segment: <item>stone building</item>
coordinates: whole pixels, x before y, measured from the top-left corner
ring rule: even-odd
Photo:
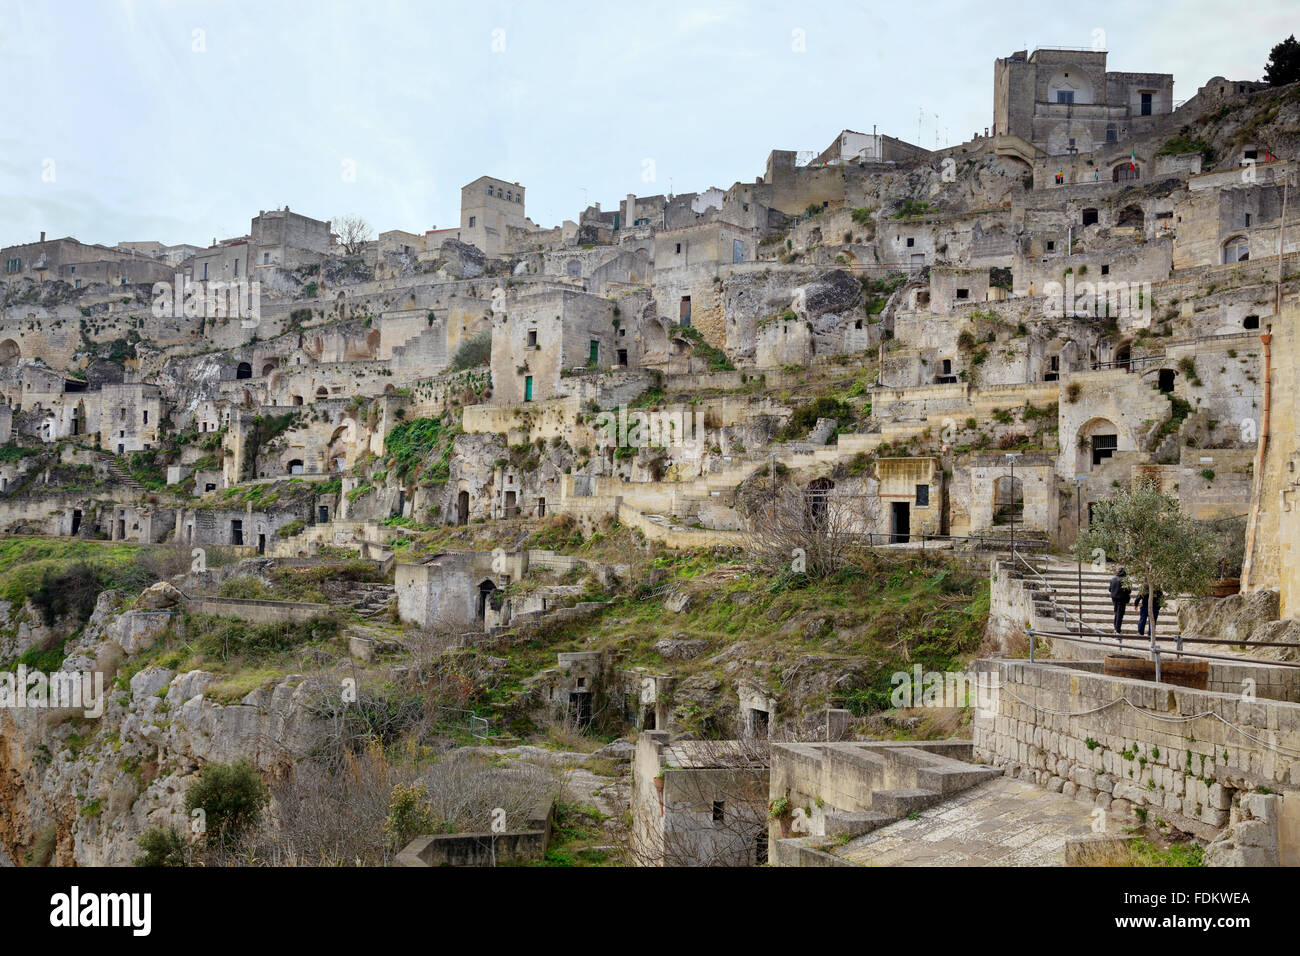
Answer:
[[[768,778],[765,753],[767,744],[736,741],[671,741],[667,730],[646,730],[639,735],[633,763],[631,807],[632,825],[631,845],[634,863],[646,866],[738,866],[761,865],[767,862],[767,836],[766,829]]]
[[[494,316],[492,340],[493,403],[512,404],[546,400],[563,394],[562,378],[586,370],[607,370],[628,364],[628,350],[620,343],[628,328],[621,322],[615,323],[614,303],[601,297],[566,289],[522,295],[510,302],[505,313]]]
[[[1107,72],[1107,52],[1087,49],[1039,49],[1028,55],[1024,50],[994,61],[994,135],[1015,135],[1052,155],[1091,152],[1107,143],[1118,143],[1151,131],[1159,118],[1173,110],[1173,78],[1171,74]]]

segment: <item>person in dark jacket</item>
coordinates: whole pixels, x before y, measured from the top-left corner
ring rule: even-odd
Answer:
[[[1144,636],[1145,629],[1148,618],[1148,610],[1149,594],[1145,589],[1134,603],[1139,612],[1138,631],[1139,637]],[[1159,588],[1154,590],[1154,602],[1150,607],[1151,639],[1155,639],[1155,630],[1159,612],[1162,606],[1163,594]]]
[[[1124,580],[1126,571],[1125,567],[1120,567],[1109,583],[1109,591],[1114,611],[1114,634],[1121,633],[1123,619],[1128,602],[1131,596],[1131,589],[1127,587]]]

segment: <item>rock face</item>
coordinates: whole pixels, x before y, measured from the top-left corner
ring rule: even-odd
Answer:
[[[137,600],[136,605],[139,609],[153,610],[169,608],[176,606],[184,600],[183,594],[175,587],[169,583],[160,581],[143,591]]]
[[[463,279],[474,278],[484,273],[488,257],[476,247],[453,239],[445,239],[440,248],[440,254],[445,261],[444,269],[450,274]]]
[[[1230,824],[1219,837],[1205,847],[1204,861],[1207,866],[1242,867],[1249,866],[1277,866],[1279,862],[1278,833],[1278,797],[1266,794],[1248,793],[1241,796],[1238,804],[1231,809]]]
[[[856,305],[862,294],[862,287],[859,281],[843,270],[835,269],[803,287],[803,304],[806,315],[810,318],[815,318],[826,313],[841,313]]]
[[[1247,644],[1260,641],[1294,643],[1300,635],[1300,620],[1293,618],[1279,620],[1280,605],[1278,590],[1270,589],[1232,595],[1217,599],[1206,598],[1188,602],[1179,611],[1180,628],[1186,637],[1219,641],[1224,644]],[[1276,659],[1295,659],[1295,649],[1262,647],[1254,651],[1254,656]]]
[[[125,690],[113,689],[117,661],[143,646],[123,636],[145,634],[132,619],[170,618],[171,611],[159,610],[114,613],[115,594],[105,593],[81,638],[71,643],[63,669],[82,668],[102,675],[105,701],[101,718],[81,719],[78,713],[22,708],[0,709],[0,837],[0,856],[19,861],[39,846],[54,845],[50,862],[59,865],[129,865],[139,853],[138,838],[148,827],[173,825],[185,832],[184,794],[204,764],[249,758],[263,774],[274,774],[324,741],[328,725],[315,715],[315,703],[326,689],[298,675],[288,675],[271,687],[254,690],[237,703],[223,704],[204,696],[220,676],[198,670],[181,674],[154,664],[133,675]]]

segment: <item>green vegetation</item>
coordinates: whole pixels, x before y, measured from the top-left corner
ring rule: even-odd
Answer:
[[[834,419],[842,430],[856,420],[857,414],[853,407],[844,402],[829,396],[822,396],[812,402],[802,405],[794,412],[781,434],[782,440],[804,439],[820,418]]]
[[[204,767],[199,778],[187,791],[185,797],[185,811],[191,815],[197,810],[202,810],[206,828],[206,840],[209,846],[225,849],[233,845],[243,833],[259,824],[263,809],[269,801],[270,795],[252,763],[246,760],[240,760],[232,764],[211,763]]]
[[[450,471],[450,460],[457,428],[447,426],[442,419],[420,418],[399,425],[390,432],[384,443],[389,462],[396,477],[413,481],[422,478],[427,481],[438,482],[447,481]]]
[[[928,215],[938,211],[931,203],[908,198],[904,200],[898,209],[891,218],[898,219],[909,217]]]
[[[188,847],[182,834],[174,827],[154,827],[145,831],[138,840],[138,845],[142,853],[133,860],[133,865],[137,867],[179,867],[188,865],[189,861]]]
[[[82,621],[89,616],[99,590],[112,587],[135,592],[157,579],[146,565],[149,549],[123,544],[104,544],[76,538],[52,539],[12,537],[0,541],[0,599],[11,603],[15,611],[32,597],[43,612],[60,614],[75,610]]]
[[[1300,81],[1300,44],[1293,33],[1285,40],[1275,45],[1272,49],[1265,68],[1263,79],[1272,86],[1281,86]]]
[[[484,331],[470,338],[463,340],[454,354],[450,368],[453,373],[490,364],[492,339],[490,331]]]
[[[692,343],[693,353],[706,361],[710,372],[734,371],[734,366],[728,358],[725,352],[706,342],[698,330],[691,326],[678,326],[677,333]]]

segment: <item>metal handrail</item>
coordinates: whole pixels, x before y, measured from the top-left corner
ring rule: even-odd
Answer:
[[[435,710],[465,715],[468,730],[472,738],[488,743],[490,736],[490,724],[488,720],[467,709],[442,706],[437,706]],[[481,726],[481,732],[478,731]]]
[[[1021,560],[1030,571],[1042,584],[1047,590],[1047,599],[1053,608],[1076,620],[1081,630],[1086,628],[1098,634],[1104,634],[1105,632],[1083,620],[1081,605],[1077,613],[1058,603],[1055,594],[1055,589],[1043,574],[1039,573],[1029,562],[1022,557]],[[1045,571],[1047,568],[1047,555],[1045,555]],[[1033,650],[1031,645],[1031,660]],[[1015,566],[1013,560],[1013,571]],[[1013,554],[1013,558],[1017,556]]]
[[[1217,655],[1179,649],[1172,652],[1153,643],[1145,648],[1151,653],[1155,666],[1155,682],[1160,683],[1161,667],[1161,654],[1173,654],[1178,658],[1188,657],[1209,660],[1216,660],[1239,664],[1245,662],[1274,666],[1300,668],[1300,661],[1277,661],[1246,658],[1239,656]],[[1030,636],[1030,662],[1035,663],[1035,638],[1041,636],[1056,640],[1064,640],[1078,643],[1134,650],[1142,649],[1141,645],[1124,645],[1122,641],[1116,642],[1081,637],[1076,634],[1072,634],[1042,631],[1030,628],[1027,632]]]

